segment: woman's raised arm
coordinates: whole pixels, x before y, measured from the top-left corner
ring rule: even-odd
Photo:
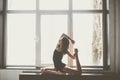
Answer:
[[[69,39],[70,39],[73,44],[75,43],[75,41],[69,37],[69,36],[64,33],[61,35],[61,38],[65,37]]]

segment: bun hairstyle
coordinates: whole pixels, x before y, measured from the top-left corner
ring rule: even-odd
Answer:
[[[68,39],[65,37],[63,37],[62,42],[62,51],[65,52],[66,52],[69,47],[69,39]]]

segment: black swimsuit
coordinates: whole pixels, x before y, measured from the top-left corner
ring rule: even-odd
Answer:
[[[57,71],[60,70],[58,71],[62,71],[65,66],[65,65],[66,64],[62,63],[62,59],[64,54],[65,53],[59,52],[55,50],[54,53],[53,58],[54,66]]]

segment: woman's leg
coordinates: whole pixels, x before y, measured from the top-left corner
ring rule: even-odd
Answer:
[[[78,57],[78,54],[76,54],[76,59],[77,71],[80,73],[82,73],[81,65]]]
[[[57,71],[53,68],[43,68],[45,69],[41,69],[41,73],[44,74],[51,74],[60,75],[64,75],[66,74],[60,71]]]
[[[77,69],[74,69],[67,67],[64,68],[64,71],[68,73],[75,74],[81,74],[82,72],[81,66],[79,61],[78,54],[76,54],[76,63]]]

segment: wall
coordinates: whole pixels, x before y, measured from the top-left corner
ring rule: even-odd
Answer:
[[[109,48],[108,46],[109,50],[108,50],[110,54],[110,59],[111,57],[110,62],[111,70],[114,72],[120,73],[120,57],[119,59],[120,55],[120,7],[119,3],[120,5],[120,0],[110,0],[110,21],[109,36],[109,46],[108,44]]]
[[[1,13],[3,6],[2,8],[3,4],[3,0],[0,0],[0,67],[2,62],[1,61],[2,55],[1,57],[2,49],[2,13]],[[0,79],[1,80],[2,80],[1,76],[2,77],[1,73],[1,69],[0,71]]]
[[[3,24],[2,19],[2,15],[1,10],[2,12],[2,8],[3,4],[2,6],[3,2],[4,1],[0,0],[0,65],[1,67],[1,62],[2,54],[1,56],[2,50],[2,24],[3,26],[2,22]]]
[[[3,6],[2,8],[3,4],[2,6],[3,3],[3,0],[0,0],[0,10],[2,10]]]
[[[19,80],[19,74],[23,71],[19,70],[7,70],[4,69],[0,70],[0,80]]]
[[[116,8],[116,72],[120,73],[120,0],[117,0],[119,1],[115,4],[117,5]]]

